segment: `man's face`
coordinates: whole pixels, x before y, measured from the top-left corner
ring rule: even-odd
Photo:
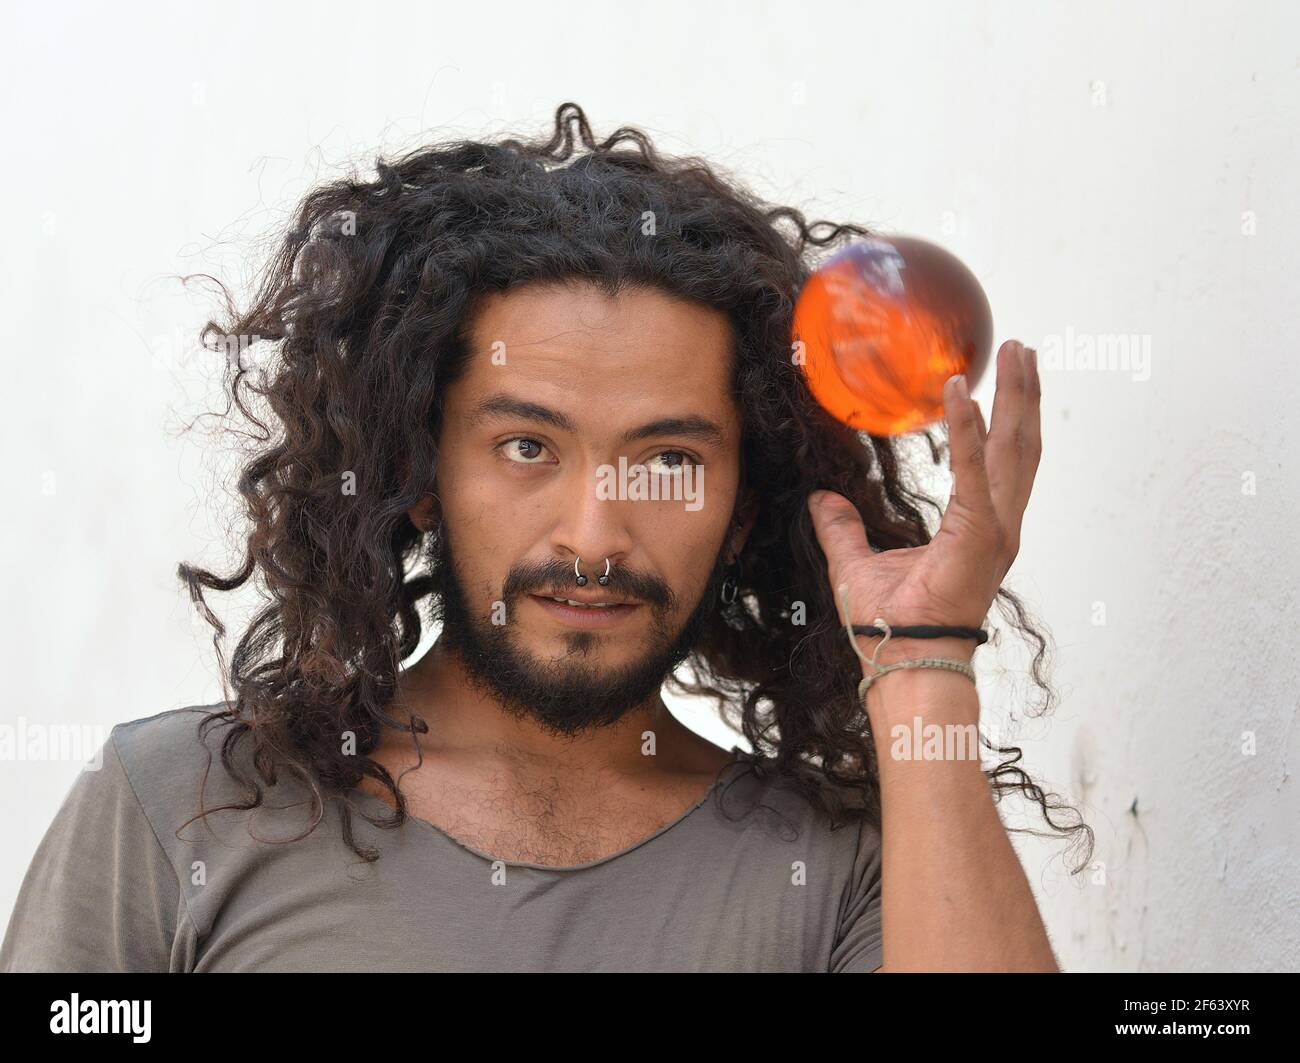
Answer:
[[[737,500],[741,417],[730,394],[732,339],[726,315],[651,289],[632,289],[612,298],[582,285],[532,285],[483,297],[471,322],[472,351],[466,373],[445,392],[436,487],[443,524],[430,553],[442,598],[443,642],[458,652],[474,682],[493,693],[512,712],[527,714],[562,735],[612,723],[656,695],[665,677],[685,658],[714,609],[723,566],[745,539],[732,523]],[[622,608],[574,610],[550,601],[551,596],[619,601]],[[574,561],[580,555],[585,587],[575,583]],[[598,584],[609,558],[609,585]]]

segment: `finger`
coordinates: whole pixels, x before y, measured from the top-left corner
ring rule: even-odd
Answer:
[[[1042,445],[1041,428],[1041,383],[1038,370],[1037,350],[1027,349],[1028,359],[1028,385],[1025,424],[1025,440],[1030,465],[1026,496],[1022,509],[1027,505],[1028,491],[1032,490],[1033,482],[1041,456]]]
[[[1036,351],[1022,345],[1021,352],[1024,392],[1020,431],[1016,439],[1018,460],[1015,492],[1012,498],[1012,509],[1004,525],[1018,534],[1033,486],[1041,454],[1041,387],[1037,369]]]
[[[1008,340],[998,349],[997,378],[991,425],[987,441],[987,472],[993,504],[1005,527],[1019,527],[1032,482],[1032,470],[1028,468],[1031,451],[1031,407],[1036,407],[1029,384],[1029,369],[1023,345],[1015,340]]]
[[[966,391],[965,377],[958,375],[948,379],[944,388],[945,412],[949,427],[950,452],[953,477],[953,494],[962,508],[974,516],[996,521],[986,470],[985,438],[980,430],[980,413],[976,404]]]
[[[985,447],[985,452],[987,456],[987,437],[988,433],[982,409],[977,401],[973,400],[977,417],[976,422],[976,426],[979,433],[981,442]],[[956,483],[954,478],[952,493],[954,497],[956,493]]]
[[[1037,365],[1037,352],[1030,348],[1024,348],[1025,398],[1020,437],[1019,461],[1015,492],[1012,498],[1009,512],[1005,515],[1003,526],[1011,536],[1013,544],[1019,544],[1020,531],[1032,491],[1041,457],[1041,387]]]
[[[808,505],[816,536],[828,561],[832,585],[842,567],[850,562],[871,556],[872,552],[863,522],[855,506],[846,497],[834,492],[823,490],[814,492],[809,496]]]

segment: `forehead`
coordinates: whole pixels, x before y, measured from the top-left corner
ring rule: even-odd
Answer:
[[[739,418],[731,394],[733,335],[725,313],[652,288],[629,288],[612,297],[585,282],[566,284],[527,285],[505,292],[492,292],[478,299],[468,324],[471,352],[465,373],[448,392],[448,410],[467,409],[485,395],[505,392],[517,398],[567,410],[581,427],[592,430],[681,413],[699,413],[734,427]]]

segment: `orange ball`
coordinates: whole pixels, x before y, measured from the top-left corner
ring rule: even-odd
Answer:
[[[952,374],[964,373],[972,391],[991,355],[993,324],[989,301],[974,274],[950,252],[918,238],[890,236],[855,241],[818,268],[806,282],[796,304],[793,324],[796,358],[818,403],[839,420],[869,434],[892,436],[919,429],[943,418],[943,385]]]

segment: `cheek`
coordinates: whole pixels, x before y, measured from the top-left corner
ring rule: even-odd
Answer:
[[[490,465],[470,460],[454,448],[448,454],[440,455],[437,487],[443,510],[462,541],[467,541],[467,545],[506,534],[510,528],[497,518],[502,504]]]
[[[652,563],[683,600],[682,608],[686,609],[704,588],[711,574],[716,559],[724,544],[725,524],[713,518],[683,522],[680,515],[671,530],[664,528],[653,539],[656,545],[651,555]],[[692,514],[693,519],[703,514]]]

